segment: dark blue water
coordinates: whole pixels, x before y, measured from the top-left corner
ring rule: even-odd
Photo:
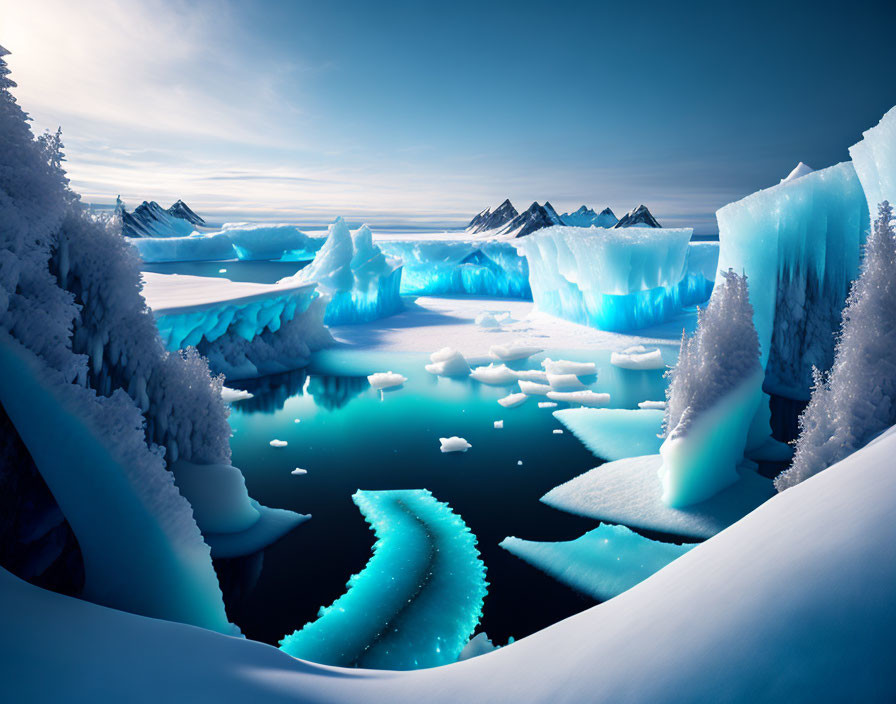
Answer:
[[[312,518],[265,552],[263,569],[255,588],[237,605],[231,604],[231,616],[249,637],[272,643],[316,617],[319,606],[328,605],[344,592],[348,577],[364,568],[375,538],[349,497],[358,489],[427,489],[461,516],[477,537],[490,584],[481,626],[495,642],[522,637],[591,606],[594,602],[550,578],[499,548],[498,543],[508,535],[537,540],[569,540],[597,526],[596,522],[551,509],[538,501],[547,490],[600,464],[571,434],[554,435],[551,430],[562,427],[534,398],[514,409],[503,409],[495,400],[514,390],[510,387],[490,387],[471,380],[437,379],[423,370],[423,356],[379,357],[334,353],[319,358],[308,373],[298,372],[245,384],[256,397],[234,404],[231,417],[233,460],[244,472],[250,494],[264,504],[312,514]],[[617,405],[630,406],[661,393],[662,379],[660,372],[627,372],[604,365],[596,390],[612,390]],[[386,369],[402,373],[410,379],[401,389],[381,393],[368,387],[365,374]],[[467,453],[440,453],[438,437],[463,436],[473,445]],[[286,448],[273,448],[268,443],[275,438],[288,441]],[[296,466],[309,470],[303,477],[289,474]],[[493,421],[504,419],[504,430],[493,429]]]

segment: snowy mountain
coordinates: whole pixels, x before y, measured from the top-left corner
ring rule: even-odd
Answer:
[[[120,214],[122,221],[122,234],[127,237],[137,238],[146,237],[184,236],[190,234],[196,225],[205,225],[205,221],[187,206],[183,201],[179,200],[168,209],[164,209],[155,201],[145,201],[131,213],[127,212],[119,199],[117,203],[116,211]]]
[[[543,207],[537,201],[532,203],[528,209],[511,220],[498,234],[511,236],[515,238],[526,236],[538,230],[555,225],[561,224],[560,218],[548,201]]]
[[[635,226],[660,228],[662,227],[649,211],[647,207],[642,204],[622,217],[615,225],[616,228],[632,227]]]
[[[551,220],[553,225],[561,225],[563,224],[562,220],[550,202],[546,201],[544,205],[544,209],[548,216]]]
[[[562,223],[568,226],[581,227],[597,227],[612,228],[618,221],[618,219],[610,208],[606,208],[598,214],[592,209],[582,205],[578,210],[572,213],[565,213],[560,216]]]
[[[471,233],[477,233],[499,228],[506,224],[518,216],[518,212],[507,198],[505,201],[493,211],[489,208],[487,208],[472,219],[466,230]]]

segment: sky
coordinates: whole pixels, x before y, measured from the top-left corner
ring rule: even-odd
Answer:
[[[458,224],[509,197],[519,210],[548,199],[558,211],[611,206],[618,216],[643,202],[665,226],[692,226],[699,234],[716,231],[714,212],[725,204],[780,181],[800,160],[817,169],[848,159],[847,149],[896,102],[896,2],[615,2],[339,2],[199,0],[0,0],[0,44],[6,47],[17,100],[32,118],[35,131],[62,127],[72,184],[86,202],[111,203],[119,193],[130,208],[149,198],[168,205],[179,197],[212,220],[267,220],[321,224],[337,216],[380,224]]]

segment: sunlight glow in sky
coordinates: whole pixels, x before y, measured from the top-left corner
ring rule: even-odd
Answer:
[[[896,3],[750,3],[740,8],[717,3],[575,3],[273,2],[130,0],[0,0],[0,43],[13,53],[7,57],[19,102],[32,117],[35,130],[63,128],[71,180],[86,202],[110,203],[119,192],[130,207],[150,198],[167,205],[178,197],[217,220],[241,218],[322,223],[337,215],[379,223],[420,222],[459,223],[508,196],[520,210],[535,200],[550,200],[559,211],[609,205],[620,215],[643,201],[665,225],[692,225],[700,232],[715,231],[714,211],[726,203],[779,181],[801,159],[817,169],[848,158],[847,148],[896,101],[892,72],[896,64]]]

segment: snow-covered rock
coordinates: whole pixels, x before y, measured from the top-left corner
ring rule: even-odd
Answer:
[[[797,165],[785,178],[781,179],[780,183],[783,183],[791,181],[813,172],[814,170],[803,162],[799,162]]]
[[[598,214],[592,209],[582,205],[578,210],[572,213],[564,213],[560,216],[561,224],[576,227],[591,227],[610,228],[616,225],[618,220],[613,212],[610,208],[606,208]]]
[[[407,381],[407,378],[400,374],[390,371],[386,372],[378,372],[367,376],[367,380],[372,388],[379,390],[401,386]]]
[[[525,402],[528,398],[528,395],[524,393],[514,393],[500,399],[498,399],[498,403],[505,408],[510,408],[518,406]]]

